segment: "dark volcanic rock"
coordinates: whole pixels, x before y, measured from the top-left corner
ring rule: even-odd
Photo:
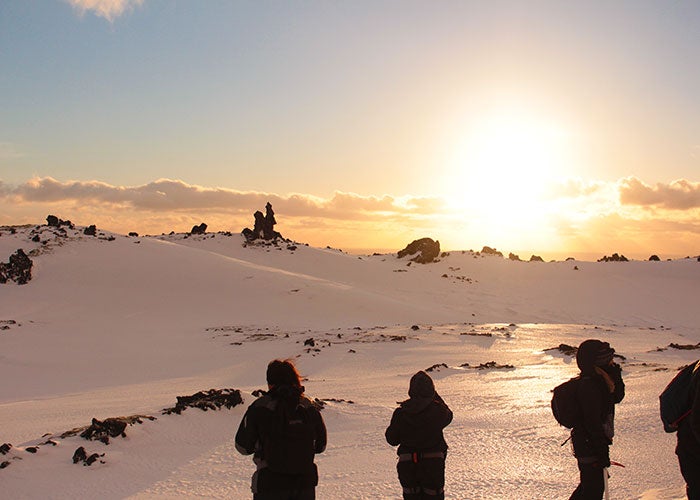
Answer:
[[[177,402],[175,406],[171,408],[166,408],[161,411],[164,415],[173,413],[180,414],[189,407],[198,408],[205,411],[210,410],[219,410],[221,407],[232,408],[244,402],[238,389],[212,389],[208,391],[201,391],[189,396],[177,396]]]
[[[208,226],[203,221],[200,225],[196,225],[192,227],[190,233],[194,235],[197,234],[205,234]]]
[[[26,283],[32,279],[31,272],[33,264],[32,260],[28,257],[22,249],[18,249],[14,254],[10,256],[8,264],[0,262],[0,284],[5,283],[11,280],[21,285]]]
[[[156,420],[156,417],[145,415],[131,415],[133,416],[108,418],[101,422],[93,417],[91,425],[83,427],[76,428],[62,433],[60,437],[63,438],[79,435],[85,439],[92,440],[98,440],[109,445],[109,437],[126,436],[124,431],[127,425],[132,425],[136,423],[141,424],[143,419]]]
[[[659,256],[654,254],[655,255],[651,255],[648,260],[651,261],[660,261],[660,260]]]
[[[417,254],[419,254],[409,260],[422,264],[434,262],[436,258],[440,255],[440,246],[439,241],[428,238],[421,238],[412,242],[403,249],[398,252],[398,258],[403,258],[404,256]]]
[[[432,372],[437,370],[438,371],[442,369],[443,368],[448,368],[448,365],[444,363],[437,363],[439,364],[435,364],[425,369],[426,372]]]
[[[12,447],[13,446],[9,443],[5,443],[1,445],[0,446],[0,454],[4,455],[8,453]]]
[[[46,219],[47,221],[47,225],[51,227],[55,227],[59,228],[62,226],[67,226],[71,229],[75,228],[70,220],[65,221],[53,215],[49,215]]]
[[[73,463],[76,464],[82,461],[84,466],[90,466],[101,457],[104,457],[104,453],[102,454],[94,453],[88,456],[88,455],[84,447],[81,446],[75,450],[72,459]]]
[[[568,356],[575,356],[577,352],[578,348],[579,347],[577,347],[562,343],[559,346],[547,349],[544,350],[546,351],[557,350],[564,354]]]
[[[125,430],[127,426],[127,422],[125,420],[118,418],[108,418],[103,421],[92,418],[92,424],[80,434],[80,437],[90,440],[99,440],[106,444],[109,444],[109,437],[117,437],[119,436],[126,437]]]
[[[613,256],[608,257],[607,255],[602,257],[601,259],[598,259],[598,262],[628,262],[628,260],[624,255],[615,253],[611,255]]]
[[[96,236],[97,230],[96,226],[94,224],[85,228],[83,232],[85,235],[92,236]]]
[[[257,239],[271,240],[278,239],[284,239],[280,233],[274,230],[274,226],[276,223],[272,206],[269,202],[266,205],[266,212],[264,216],[259,210],[254,213],[254,217],[255,221],[253,230],[247,228],[243,229],[242,233],[247,241],[251,242]]]

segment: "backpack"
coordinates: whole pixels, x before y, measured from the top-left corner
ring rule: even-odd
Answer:
[[[683,367],[669,383],[659,396],[660,410],[660,415],[664,428],[667,433],[677,432],[680,422],[692,412],[691,403],[692,380],[694,374],[700,366],[700,360]]]
[[[274,421],[262,441],[263,457],[269,469],[276,472],[287,474],[303,474],[313,471],[315,450],[315,429],[310,411],[299,403],[288,416],[285,412],[276,412]]]
[[[553,394],[551,402],[552,413],[559,424],[569,429],[574,427],[580,419],[581,410],[577,395],[581,377],[577,376],[559,385],[552,390]]]

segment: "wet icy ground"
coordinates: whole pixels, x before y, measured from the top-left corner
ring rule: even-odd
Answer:
[[[233,327],[211,328],[209,341],[236,354],[239,365],[210,374],[201,382],[242,389],[247,406],[254,398],[249,393],[264,386],[264,365],[259,361],[279,357],[296,356],[309,396],[330,400],[323,411],[329,433],[328,450],[317,459],[320,472],[319,498],[358,499],[401,498],[395,474],[395,450],[385,443],[383,434],[396,402],[405,398],[408,380],[415,371],[443,364],[430,372],[440,393],[456,415],[445,433],[450,448],[447,463],[447,498],[459,499],[566,498],[576,484],[577,470],[568,445],[560,446],[568,432],[556,424],[549,409],[550,388],[576,373],[575,360],[551,348],[563,343],[574,345],[591,336],[609,341],[625,359],[621,360],[628,393],[617,412],[617,434],[611,457],[626,466],[612,468],[611,498],[682,498],[682,483],[673,452],[674,436],[664,434],[658,418],[657,396],[677,368],[693,359],[697,352],[672,349],[655,350],[685,339],[673,330],[596,325],[456,325],[353,329],[289,332]],[[231,440],[245,408],[213,413],[191,410],[180,416],[162,416],[156,421],[128,428],[126,439],[117,438],[108,446],[92,442],[86,447],[105,454],[105,463],[83,468],[68,463],[67,457],[83,440],[67,438],[54,447],[47,447],[2,471],[4,493],[13,498],[37,498],[46,492],[46,480],[33,480],[41,473],[62,497],[99,494],[101,498],[177,498],[181,497],[248,498],[249,479],[254,469],[251,458],[238,455]],[[491,361],[514,368],[475,368]],[[313,337],[314,347],[303,343]],[[162,405],[151,408],[154,415]],[[25,446],[40,442],[32,439]]]

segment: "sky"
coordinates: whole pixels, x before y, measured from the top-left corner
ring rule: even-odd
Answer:
[[[488,1],[321,1],[7,0],[0,3],[0,225],[44,223],[47,214],[112,231],[151,234],[186,231],[204,221],[211,231],[238,231],[253,224],[253,213],[271,201],[282,236],[317,246],[352,249],[397,250],[419,237],[439,239],[443,249],[480,249],[484,244],[508,252],[541,254],[547,258],[621,253],[634,258],[696,256],[700,251],[700,7],[695,1]]]

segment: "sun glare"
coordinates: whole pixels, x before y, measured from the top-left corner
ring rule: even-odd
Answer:
[[[476,229],[481,230],[485,238],[494,233],[508,233],[507,240],[515,244],[523,242],[523,235],[541,231],[544,218],[551,214],[552,208],[542,196],[550,184],[570,174],[570,163],[566,157],[571,155],[567,135],[563,129],[553,126],[542,120],[520,114],[497,114],[476,124],[455,146],[451,163],[448,168],[446,194],[453,210],[471,215]]]

